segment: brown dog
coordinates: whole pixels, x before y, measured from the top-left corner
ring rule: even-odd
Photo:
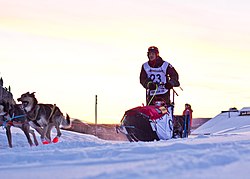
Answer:
[[[35,129],[37,130],[37,132],[41,134],[41,139],[43,143],[43,144],[47,144],[51,142],[51,138],[49,134],[47,138],[46,137],[46,133],[50,134],[52,128],[55,127],[57,131],[57,135],[53,140],[54,143],[59,141],[58,140],[61,135],[60,126],[61,125],[64,127],[70,127],[70,119],[67,113],[65,118],[60,110],[56,105],[48,104],[44,104],[38,103],[38,102],[34,94],[35,92],[31,93],[27,92],[27,93],[22,94],[20,98],[16,99],[21,102],[22,102],[23,108],[31,126]]]

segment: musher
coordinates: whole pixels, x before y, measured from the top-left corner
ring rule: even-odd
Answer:
[[[179,76],[177,72],[173,66],[169,63],[165,61],[159,56],[159,52],[158,48],[154,46],[150,46],[148,49],[147,55],[149,60],[142,65],[140,75],[140,82],[143,87],[148,90],[146,99],[147,105],[153,105],[155,101],[162,101],[166,104],[165,105],[169,106],[171,102],[170,99],[170,90],[171,88],[180,86],[179,80]]]

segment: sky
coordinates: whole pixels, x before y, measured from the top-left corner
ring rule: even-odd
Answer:
[[[193,117],[213,117],[222,111],[232,107],[240,108],[250,106],[249,101],[250,78],[248,74],[250,66],[250,10],[250,2],[246,0],[222,0],[218,1],[204,0],[176,0],[125,0],[94,0],[90,1],[82,0],[21,0],[0,0],[0,61],[1,65],[0,74],[4,81],[4,86],[10,86],[15,99],[27,92],[36,92],[36,97],[40,103],[46,103],[57,104],[64,113],[68,113],[71,117],[90,122],[95,122],[95,95],[97,95],[98,103],[97,117],[98,123],[118,123],[127,109],[142,105],[145,101],[145,89],[139,84],[139,75],[142,64],[148,60],[146,55],[148,47],[153,45],[158,47],[162,58],[172,64],[179,73],[180,81],[183,91],[179,88],[175,89],[178,94],[175,98],[175,114],[182,114],[185,103],[190,103],[194,111]]]
[[[103,140],[91,135],[72,132],[63,130],[59,142],[54,144],[42,145],[39,139],[39,146],[30,147],[24,135],[20,129],[12,127],[13,148],[8,148],[6,135],[4,130],[0,130],[0,156],[1,160],[0,165],[0,172],[1,178],[29,179],[52,178],[68,179],[95,178],[101,179],[112,178],[118,179],[137,178],[146,178],[197,179],[225,179],[232,178],[245,179],[249,178],[250,160],[250,144],[249,121],[248,119],[248,128],[241,131],[231,130],[221,134],[203,135],[190,135],[189,138],[165,140],[150,142],[136,142]],[[242,122],[236,119],[225,124],[225,129],[231,129]],[[217,121],[213,119],[209,123],[218,123],[211,128],[213,132],[221,128]],[[52,136],[56,136],[56,131],[52,130]]]

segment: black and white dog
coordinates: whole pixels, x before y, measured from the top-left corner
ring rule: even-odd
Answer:
[[[34,146],[33,142],[30,137],[30,134],[32,134],[34,141],[34,142],[37,147],[38,143],[38,142],[36,138],[34,130],[30,129],[30,126],[24,112],[18,104],[10,104],[7,102],[2,101],[1,103],[0,101],[0,125],[4,127],[6,129],[6,133],[8,141],[9,147],[12,148],[12,143],[11,126],[13,126],[21,129],[24,133],[27,139],[30,146]]]
[[[16,99],[21,102],[22,102],[23,108],[25,112],[27,119],[29,120],[29,124],[41,134],[41,139],[43,144],[47,144],[51,142],[51,140],[50,133],[52,128],[55,127],[57,131],[57,135],[53,140],[54,143],[58,142],[58,140],[61,135],[60,126],[67,127],[65,128],[70,127],[70,118],[68,114],[66,114],[66,119],[63,115],[59,108],[55,105],[38,103],[38,102],[35,96],[35,92],[31,93],[27,92],[27,93],[22,94],[20,98]]]

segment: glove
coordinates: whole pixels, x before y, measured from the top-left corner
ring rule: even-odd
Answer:
[[[151,81],[149,83],[148,81],[147,88],[151,90],[155,90],[156,88],[156,84]]]
[[[166,89],[172,89],[173,87],[173,85],[169,83],[166,83],[165,86]]]

